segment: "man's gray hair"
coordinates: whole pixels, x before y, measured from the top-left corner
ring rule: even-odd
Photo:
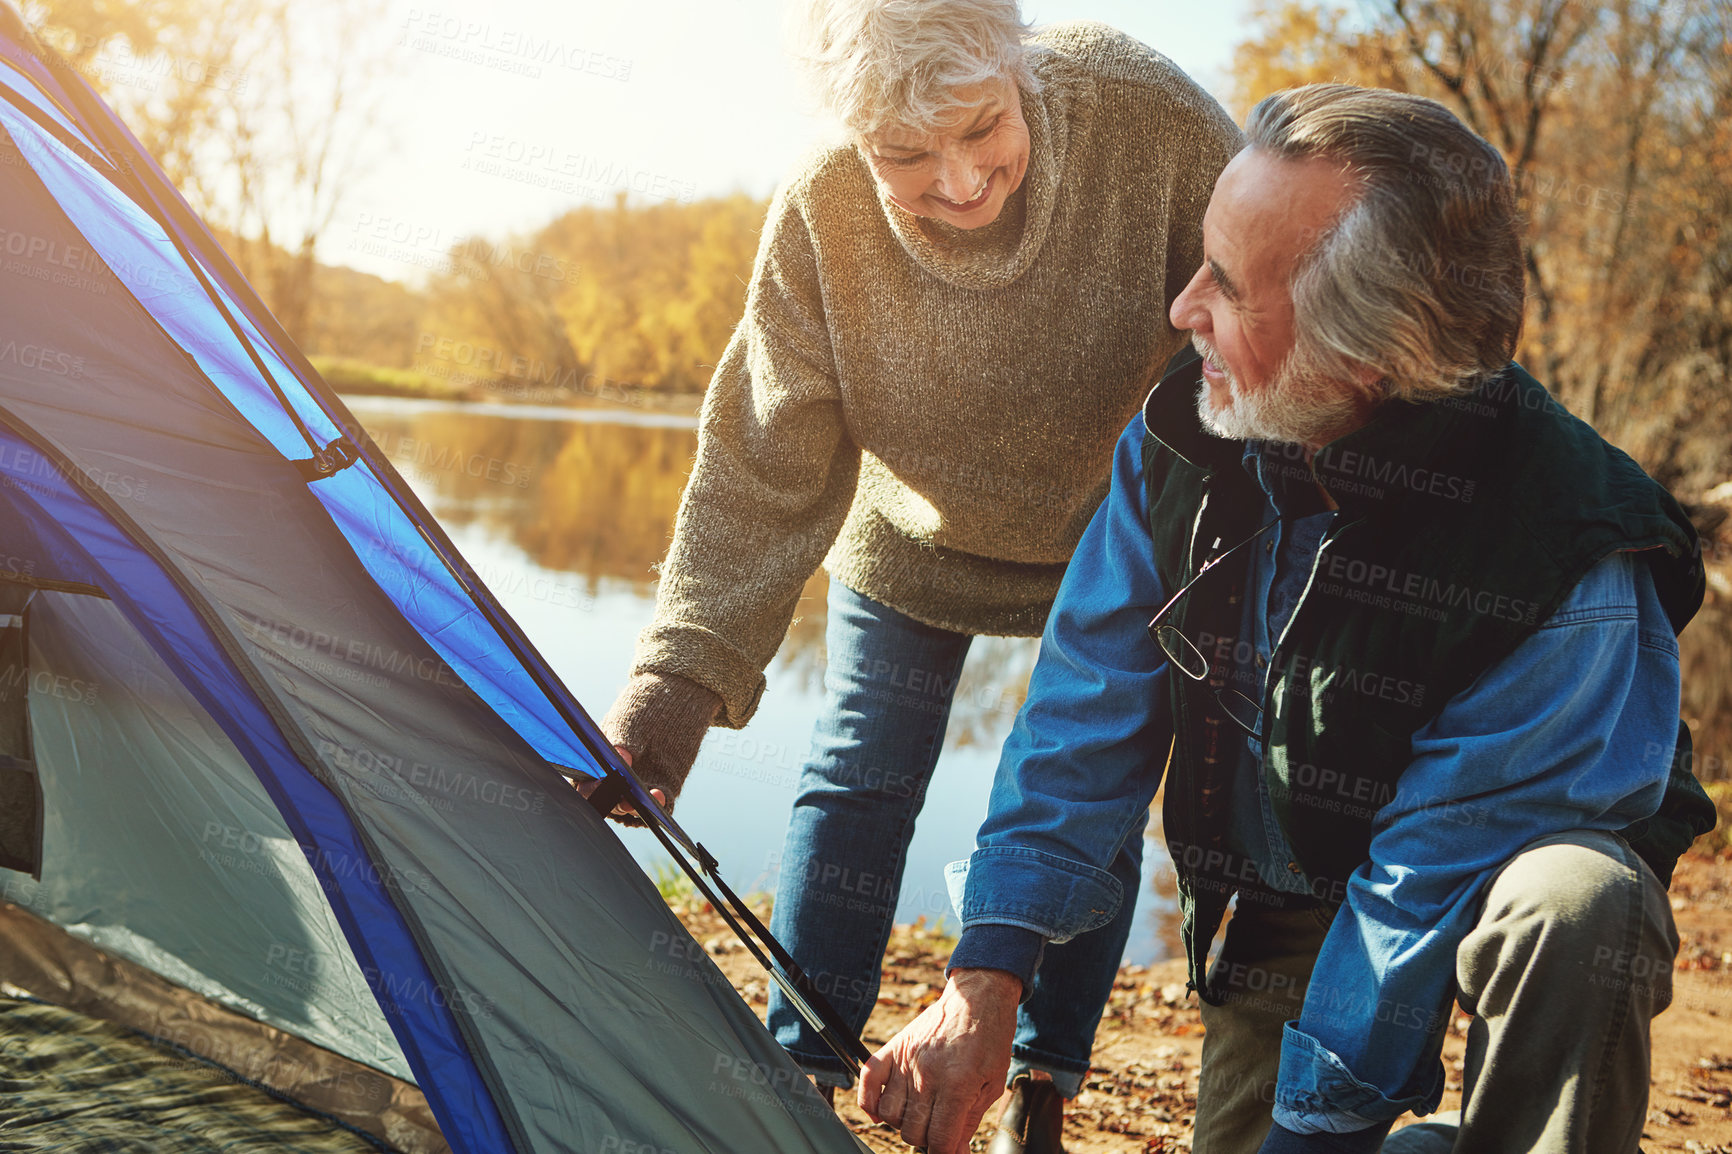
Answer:
[[[892,125],[927,133],[967,102],[957,99],[956,90],[1003,78],[1012,79],[1023,91],[1038,91],[1026,39],[1030,26],[1021,17],[1017,0],[796,0],[791,27],[794,57],[802,65],[822,106],[850,129],[867,134]]]
[[[1362,365],[1379,371],[1387,396],[1418,401],[1467,390],[1509,363],[1521,329],[1525,286],[1519,216],[1509,170],[1499,152],[1437,102],[1410,94],[1336,84],[1315,84],[1274,93],[1255,106],[1246,123],[1247,145],[1284,158],[1338,160],[1352,172],[1361,188],[1356,200],[1297,264],[1292,285],[1296,349],[1311,371],[1344,380]]]

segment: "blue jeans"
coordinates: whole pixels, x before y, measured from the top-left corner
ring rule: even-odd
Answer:
[[[874,1005],[914,824],[943,744],[950,706],[972,637],[927,626],[831,581],[828,598],[826,694],[787,829],[771,929],[855,1033],[862,1031]],[[1126,842],[1111,870],[1124,887],[1125,899],[1112,923],[1060,945],[1049,945],[1029,998],[1020,1008],[1010,1076],[1035,1068],[1050,1073],[1062,1094],[1074,1098],[1088,1069],[1094,1034],[1113,983],[1133,919],[1143,840],[1139,829]],[[773,986],[767,1016],[771,1031],[808,1072],[827,1085],[848,1086],[852,1075]]]

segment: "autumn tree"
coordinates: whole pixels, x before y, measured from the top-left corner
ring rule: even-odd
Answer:
[[[390,63],[388,38],[381,34],[385,0],[245,0],[251,12],[241,54],[249,84],[227,105],[215,135],[223,143],[213,151],[210,198],[228,229],[243,240],[237,259],[250,280],[263,289],[274,313],[291,334],[308,334],[319,242],[333,222],[346,194],[382,149],[375,116]]]
[[[448,248],[445,263],[429,282],[430,307],[424,329],[422,360],[431,354],[434,362],[423,366],[449,379],[455,373],[484,386],[500,376],[512,385],[545,393],[582,384],[579,362],[559,311],[559,298],[578,273],[572,258],[539,246],[535,234],[494,240],[478,234],[460,238]],[[485,355],[454,358],[445,349],[462,346],[486,350]]]
[[[1709,603],[1684,639],[1686,713],[1722,773],[1732,744],[1732,654],[1728,654],[1732,485],[1732,245],[1732,1],[1720,0],[1371,0],[1356,12],[1286,0],[1272,0],[1256,14],[1259,32],[1236,50],[1233,99],[1240,116],[1268,91],[1328,79],[1409,90],[1442,101],[1505,155],[1526,217],[1527,316],[1519,358],[1571,408],[1635,457],[1682,500],[1703,531],[1710,562]]]
[[[739,195],[687,204],[672,201],[634,207],[621,195],[610,208],[584,208],[565,215],[541,233],[542,243],[572,256],[578,277],[561,299],[561,311],[576,352],[599,376],[674,392],[702,392],[744,306],[745,287],[765,209],[764,202]]]
[[[437,307],[428,327],[444,337],[490,348],[491,360],[518,363],[535,379],[552,380],[594,396],[648,391],[670,394],[703,392],[744,306],[746,289],[766,202],[738,194],[692,202],[633,203],[621,194],[610,206],[584,206],[566,213],[536,232],[503,240],[469,237],[453,246],[448,263],[429,283]]]

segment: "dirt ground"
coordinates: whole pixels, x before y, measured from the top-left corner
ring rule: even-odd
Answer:
[[[1732,1154],[1732,856],[1690,856],[1681,861],[1669,892],[1682,941],[1671,1007],[1653,1022],[1653,1077],[1643,1150]],[[1189,1150],[1203,1028],[1193,1000],[1185,995],[1183,963],[1177,960],[1122,969],[1097,1037],[1093,1070],[1066,1116],[1065,1145],[1069,1154],[1160,1154]],[[882,993],[864,1038],[875,1049],[939,995],[949,942],[918,927],[899,927],[884,962]],[[767,983],[761,970],[706,906],[681,911],[689,927],[760,1015],[766,1005]],[[908,1151],[896,1133],[872,1123],[844,1096],[839,1113],[874,1151]],[[1452,1072],[1443,1110],[1458,1108],[1466,1017],[1456,1018],[1443,1052]],[[999,1109],[992,1109],[972,1143],[975,1151],[985,1150]]]

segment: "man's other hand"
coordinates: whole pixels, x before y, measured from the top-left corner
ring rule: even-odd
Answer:
[[[899,1128],[905,1142],[934,1154],[965,1154],[984,1113],[1002,1092],[1010,1060],[1017,1008],[1023,991],[1020,979],[1005,971],[986,969],[958,969],[951,973],[941,997],[876,1053],[864,1068],[857,1092],[858,1106],[873,1119]]]

